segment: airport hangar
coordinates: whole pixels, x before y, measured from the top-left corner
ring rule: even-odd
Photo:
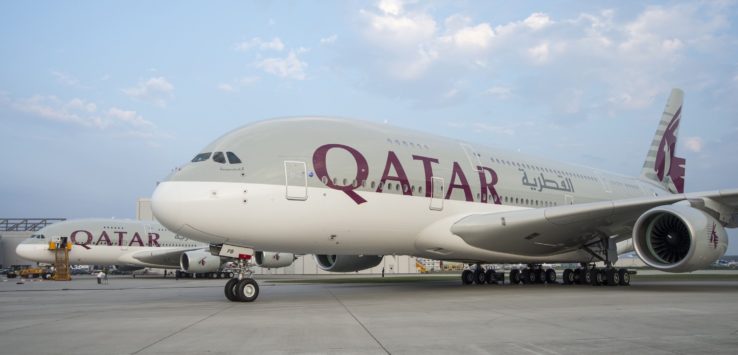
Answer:
[[[48,225],[66,220],[65,218],[0,218],[0,268],[6,268],[16,266],[30,266],[36,263],[20,258],[15,252],[17,245],[37,231]],[[419,262],[417,258],[401,255],[386,255],[380,264],[372,268],[346,274],[381,274],[383,269],[386,274],[407,274],[418,273]],[[336,275],[341,273],[323,271],[319,268],[312,255],[305,255],[297,258],[291,266],[271,269],[258,267],[253,269],[256,274],[287,274],[291,275],[308,274],[327,274]],[[136,212],[136,220],[154,220],[150,199],[146,198],[140,198],[137,203]],[[431,265],[425,263],[425,267],[430,269]]]

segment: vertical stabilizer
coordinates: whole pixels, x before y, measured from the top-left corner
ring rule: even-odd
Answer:
[[[680,193],[684,192],[684,180],[686,163],[684,159],[675,155],[677,142],[679,124],[681,120],[683,100],[683,91],[676,88],[672,90],[663,113],[644,164],[641,175],[642,178],[656,182],[662,185],[668,190],[673,193]]]

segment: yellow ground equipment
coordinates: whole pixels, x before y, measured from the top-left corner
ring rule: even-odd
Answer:
[[[52,276],[51,271],[45,268],[37,267],[31,267],[18,271],[18,276],[22,278],[37,278],[41,277],[46,279]]]
[[[66,237],[63,237],[56,241],[49,242],[49,250],[53,252],[55,256],[54,267],[55,271],[52,277],[53,280],[60,281],[71,281],[69,259],[69,252],[72,247],[72,243],[68,241]]]
[[[416,269],[421,273],[427,273],[428,271],[424,264],[419,261],[416,260]]]

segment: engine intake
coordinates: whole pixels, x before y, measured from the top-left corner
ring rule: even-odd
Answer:
[[[180,265],[182,270],[187,272],[200,273],[215,272],[219,270],[221,265],[221,257],[210,254],[208,251],[202,250],[183,252],[180,257]]]
[[[290,266],[296,258],[294,254],[290,253],[268,252],[256,251],[254,257],[256,264],[261,267],[268,268],[277,268]]]
[[[353,272],[367,269],[376,266],[381,262],[383,258],[382,256],[363,255],[315,255],[316,262],[321,269],[325,271],[336,272]]]
[[[639,256],[647,265],[663,271],[674,272],[687,272],[704,268],[715,262],[726,252],[728,244],[727,234],[722,225],[709,214],[684,204],[671,205],[655,207],[639,217],[634,226],[633,237],[634,248]]]

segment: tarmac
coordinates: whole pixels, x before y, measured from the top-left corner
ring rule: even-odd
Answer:
[[[111,277],[108,285],[98,285],[93,277],[83,276],[69,282],[33,281],[17,284],[17,278],[0,282],[0,354],[280,354],[287,353],[438,354],[453,353],[476,354],[693,354],[697,353],[734,354],[738,351],[738,281],[634,281],[630,287],[606,287],[551,285],[461,285],[459,280],[432,279],[420,282],[366,283],[333,284],[280,283],[272,276],[260,278],[261,294],[254,303],[231,303],[223,295],[224,280]]]

